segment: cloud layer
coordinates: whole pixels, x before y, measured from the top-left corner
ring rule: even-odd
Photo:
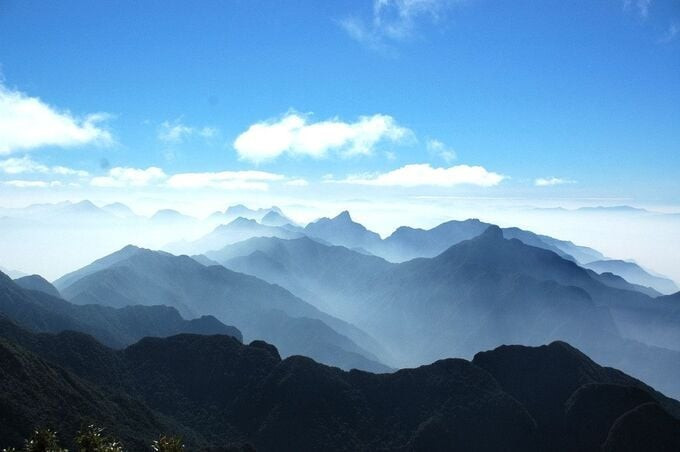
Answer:
[[[89,176],[89,172],[82,170],[77,170],[62,166],[53,166],[51,167],[32,160],[28,155],[20,158],[10,158],[0,161],[0,172],[7,174],[51,174],[63,176],[72,176],[85,177]]]
[[[165,180],[167,177],[163,170],[157,167],[151,167],[143,169],[124,167],[117,167],[110,169],[107,176],[102,176],[91,178],[90,185],[98,187],[143,187]]]
[[[29,96],[18,91],[12,91],[0,83],[0,154],[8,154],[15,151],[28,150],[45,146],[69,147],[90,144],[105,144],[113,142],[109,132],[99,125],[107,119],[108,115],[101,113],[87,115],[83,118],[77,118],[65,111],[60,111],[46,104],[38,98]]]
[[[507,177],[487,170],[481,166],[460,165],[448,167],[435,168],[428,164],[409,164],[397,169],[384,173],[351,176],[338,182],[353,184],[379,186],[392,186],[407,187],[426,186],[449,187],[460,185],[472,185],[484,187],[489,187],[497,185]]]
[[[572,184],[576,182],[568,179],[559,178],[555,177],[551,177],[549,178],[538,178],[534,180],[534,185],[540,187],[560,185],[567,184]]]
[[[182,173],[174,175],[168,179],[167,185],[173,188],[212,188],[232,190],[258,190],[263,191],[269,188],[268,182],[279,181],[286,179],[284,175],[261,171],[224,171],[220,172]]]
[[[371,116],[362,116],[355,122],[344,122],[336,118],[324,121],[310,122],[307,116],[292,112],[276,120],[260,122],[252,125],[237,137],[233,144],[240,158],[256,163],[272,160],[284,154],[322,158],[332,151],[348,156],[372,153],[377,144],[384,141],[398,143],[409,139],[413,135],[410,130],[397,124],[391,116],[378,114]]]

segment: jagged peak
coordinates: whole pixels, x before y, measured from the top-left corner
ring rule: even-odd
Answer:
[[[496,225],[490,225],[483,233],[479,235],[479,238],[483,240],[501,240],[504,238],[502,229]]]
[[[352,222],[353,221],[350,214],[348,210],[345,210],[343,211],[335,217],[334,216],[333,220],[339,220]]]
[[[259,224],[256,220],[250,219],[240,216],[235,219],[226,225],[227,226],[239,226],[254,225]]]

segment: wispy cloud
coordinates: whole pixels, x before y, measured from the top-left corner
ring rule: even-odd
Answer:
[[[451,148],[447,146],[441,141],[434,139],[428,139],[426,143],[426,147],[429,152],[443,159],[446,163],[450,163],[456,160],[457,156],[456,152]]]
[[[659,43],[665,44],[673,41],[680,36],[680,23],[676,22],[672,22],[669,26],[665,34],[659,39]]]
[[[285,181],[285,185],[299,187],[305,187],[309,185],[309,183],[307,180],[299,178],[300,179],[293,179],[286,182]]]
[[[372,7],[372,13],[369,18],[357,16],[347,17],[339,22],[342,27],[351,38],[372,48],[379,50],[387,48],[391,43],[408,39],[413,37],[422,22],[438,22],[446,11],[455,1],[451,0],[373,0]]]
[[[650,8],[652,4],[652,0],[623,0],[623,5],[624,11],[628,11],[633,10],[637,12],[641,17],[646,19],[648,17]]]
[[[107,176],[99,176],[91,179],[90,184],[97,187],[143,187],[164,180],[168,177],[163,170],[157,167],[149,167],[145,169],[132,168],[128,167],[115,167],[110,169]]]
[[[38,98],[30,96],[19,91],[12,90],[0,83],[0,154],[7,154],[18,151],[27,150],[48,146],[69,147],[90,144],[110,144],[113,140],[110,132],[100,125],[111,116],[104,113],[89,114],[81,118],[76,117],[67,111],[61,111],[47,104]]]
[[[534,185],[540,187],[560,185],[567,184],[573,184],[577,182],[573,180],[554,177],[548,178],[538,178],[534,180]]]
[[[90,175],[87,171],[74,169],[63,166],[48,166],[35,161],[28,156],[26,156],[19,158],[10,158],[0,161],[0,172],[7,174],[51,174],[65,176],[71,176],[86,177]]]
[[[166,143],[179,143],[190,136],[195,135],[208,139],[215,137],[218,133],[218,129],[213,127],[195,127],[184,124],[178,119],[173,121],[164,121],[160,126],[158,130],[158,139]]]
[[[352,175],[340,181],[330,181],[328,182],[378,186],[395,186],[406,187],[427,186],[450,187],[461,185],[472,185],[484,187],[496,186],[507,177],[490,171],[481,166],[460,165],[448,167],[433,167],[428,164],[409,164],[397,169],[384,173]]]
[[[379,114],[360,117],[356,122],[344,122],[337,118],[316,122],[311,122],[308,115],[304,115],[290,111],[281,118],[255,123],[237,137],[233,144],[240,158],[256,163],[272,160],[283,154],[320,158],[327,156],[330,151],[337,151],[343,156],[371,154],[378,143],[385,141],[396,143],[403,142],[412,137],[413,133],[407,128],[400,126],[391,116]]]

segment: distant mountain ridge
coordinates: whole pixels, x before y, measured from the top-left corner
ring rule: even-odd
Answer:
[[[680,371],[680,350],[671,348],[679,341],[680,305],[668,302],[658,303],[621,278],[596,274],[551,251],[527,245],[517,239],[504,239],[504,230],[492,225],[482,234],[453,246],[435,258],[417,258],[398,265],[337,246],[328,246],[307,238],[295,239],[257,238],[235,244],[208,254],[208,258],[228,267],[283,286],[301,298],[357,325],[380,341],[398,366],[415,365],[451,355],[468,356],[474,349],[491,348],[504,343],[539,344],[559,339],[575,342],[605,362],[614,363],[632,373],[643,372],[639,375],[676,395],[680,388],[670,376]]]
[[[361,342],[366,335],[350,325],[320,311],[281,288],[254,277],[234,272],[220,266],[204,266],[188,256],[180,256],[128,246],[55,282],[66,299],[78,304],[98,304],[117,307],[138,304],[165,304],[175,307],[185,316],[212,315],[226,322],[236,324],[248,340],[263,339],[277,343],[285,354],[301,354],[348,369],[354,367],[379,371],[389,370],[374,355],[355,342]]]
[[[118,309],[106,306],[92,305],[75,305],[45,292],[22,287],[0,272],[0,313],[17,324],[31,331],[53,333],[68,330],[78,331],[90,334],[106,345],[116,348],[124,347],[146,336],[168,336],[180,333],[215,334],[228,334],[242,341],[241,332],[236,328],[223,324],[210,315],[188,320],[183,319],[175,308],[164,306],[126,306]]]
[[[661,293],[666,295],[671,294],[680,290],[676,284],[670,279],[653,275],[649,273],[635,263],[618,260],[597,260],[586,264],[583,266],[599,273],[609,272],[620,276],[630,282],[644,286],[650,287]]]

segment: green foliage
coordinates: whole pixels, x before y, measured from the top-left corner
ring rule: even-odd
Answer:
[[[67,449],[61,448],[55,432],[47,428],[35,430],[29,439],[25,441],[24,452],[67,452]]]
[[[180,452],[184,450],[184,446],[180,437],[167,436],[163,435],[159,439],[154,441],[151,447],[154,452]]]
[[[121,444],[117,441],[103,434],[104,429],[91,424],[86,426],[78,432],[74,442],[78,448],[78,452],[123,452],[124,450]],[[20,451],[14,448],[3,448],[0,452],[67,452],[69,451],[60,447],[55,432],[49,429],[37,429],[27,441],[26,439],[24,449]],[[181,437],[163,435],[157,440],[153,441],[151,448],[153,452],[183,452],[185,449]]]
[[[77,433],[75,441],[78,448],[79,452],[122,452],[123,450],[120,443],[110,438],[103,435],[103,428],[93,425],[89,425]]]

